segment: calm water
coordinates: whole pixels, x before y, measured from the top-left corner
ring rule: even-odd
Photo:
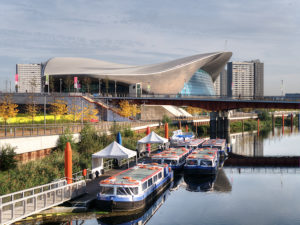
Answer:
[[[148,225],[167,224],[195,224],[228,225],[236,224],[247,225],[253,224],[257,225],[276,224],[284,225],[291,224],[300,224],[300,168],[228,168],[221,169],[216,177],[196,178],[188,177],[181,174],[176,176],[175,183],[173,187],[165,192],[147,211],[139,214],[126,217],[98,218],[92,215],[90,219],[81,218],[65,219],[73,222],[71,224],[142,224],[147,223]],[[242,139],[238,137],[233,137],[233,151],[247,155],[261,155],[265,156],[274,155],[300,155],[300,135],[297,130],[292,133],[285,131],[283,136],[281,130],[275,130],[274,135],[270,132],[259,136],[255,134],[244,135]]]

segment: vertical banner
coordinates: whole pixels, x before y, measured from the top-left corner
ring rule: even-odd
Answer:
[[[18,74],[15,74],[15,85],[18,85]]]
[[[46,74],[45,85],[49,85],[49,76],[50,75]]]
[[[78,84],[77,86],[78,82],[78,78],[76,77],[74,77],[74,88],[77,89],[78,88]]]

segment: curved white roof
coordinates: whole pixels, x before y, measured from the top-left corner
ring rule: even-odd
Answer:
[[[83,58],[61,57],[53,58],[47,61],[44,70],[44,75],[46,74],[54,76],[89,76],[95,78],[116,80],[116,81],[130,84],[139,83],[146,83],[151,85],[151,91],[161,94],[177,93],[182,89],[184,82],[188,81],[196,71],[201,68],[210,74],[214,81],[233,53],[229,52],[216,52],[214,53],[208,53],[195,55],[167,62],[150,65],[138,66],[118,64],[99,60]]]

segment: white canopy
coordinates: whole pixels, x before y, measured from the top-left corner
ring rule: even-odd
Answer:
[[[96,153],[92,154],[92,158],[114,158],[119,160],[120,159],[127,159],[133,157],[137,155],[136,151],[131,150],[124,147],[120,145],[115,141],[113,142],[102,150]]]
[[[162,137],[158,135],[153,131],[145,137],[139,140],[138,143],[139,144],[148,144],[159,143],[163,144],[168,142],[168,139]]]

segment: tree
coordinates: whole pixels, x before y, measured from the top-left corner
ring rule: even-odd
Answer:
[[[83,119],[86,121],[91,121],[93,119],[97,119],[98,110],[94,108],[93,108],[92,104],[88,104],[88,106],[86,107],[84,107],[83,112]]]
[[[72,78],[70,77],[66,77],[64,80],[64,82],[68,89],[68,93],[69,91],[70,93],[71,87],[74,83]]]
[[[99,137],[94,127],[92,127],[89,125],[85,125],[81,131],[80,132],[80,142],[78,145],[78,150],[80,153],[91,154],[97,151],[99,151]]]
[[[56,117],[58,116],[62,116],[66,114],[67,114],[68,111],[67,104],[65,101],[58,99],[56,100],[52,103],[50,105],[50,111],[53,116],[54,114],[55,122],[56,124]]]
[[[135,104],[133,104],[133,106],[132,104],[130,108],[131,110],[131,115],[134,117],[136,117],[137,114],[141,112],[140,108]]]
[[[124,117],[128,117],[131,116],[131,106],[130,106],[128,101],[124,100],[122,101],[120,101],[119,105],[121,109],[120,110],[120,115]]]
[[[60,135],[58,140],[57,141],[57,149],[61,151],[63,151],[65,148],[67,142],[70,142],[72,150],[75,150],[76,149],[76,145],[72,134],[71,133],[69,128],[67,128],[62,135]]]
[[[74,122],[78,121],[81,118],[82,112],[81,108],[82,109],[77,103],[76,97],[75,96],[72,100],[71,105],[68,105],[68,111],[72,116],[72,118]]]
[[[36,105],[36,100],[35,102],[34,96],[30,96],[29,98],[29,102],[28,103],[25,107],[25,110],[27,113],[32,119],[32,124],[33,122],[35,117],[39,111],[39,107],[40,106]]]
[[[16,167],[17,161],[15,158],[16,154],[15,151],[16,147],[12,147],[11,145],[7,144],[5,145],[0,147],[0,170],[4,171],[7,170],[11,169]]]
[[[5,95],[2,99],[0,105],[0,117],[2,117],[5,123],[6,126],[7,122],[8,119],[16,116],[19,110],[17,109],[18,105],[13,103],[12,104],[11,96],[7,95]]]

